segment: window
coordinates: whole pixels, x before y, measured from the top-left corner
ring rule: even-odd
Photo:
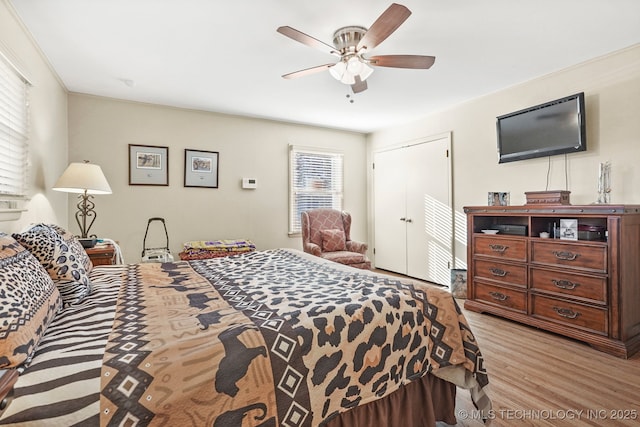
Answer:
[[[27,197],[28,135],[28,83],[0,53],[0,188],[0,208],[16,208],[14,199],[23,199]]]
[[[301,212],[315,208],[332,208],[342,210],[343,194],[343,153],[316,149],[290,146],[290,165],[289,169],[290,179],[289,224],[289,234],[301,233]]]

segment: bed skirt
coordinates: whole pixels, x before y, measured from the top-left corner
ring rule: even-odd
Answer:
[[[456,424],[455,412],[456,386],[431,374],[427,374],[419,380],[410,382],[384,398],[355,408],[332,419],[326,423],[325,427],[377,426],[384,427],[401,426],[424,427],[434,427],[437,420],[452,425]]]

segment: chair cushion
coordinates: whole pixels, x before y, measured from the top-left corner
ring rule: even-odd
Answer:
[[[0,368],[17,368],[30,358],[49,324],[59,310],[61,303],[60,295],[55,285],[50,277],[37,259],[14,239],[5,233],[0,233],[0,310],[2,314],[0,324]]]
[[[343,230],[335,229],[329,229],[325,230],[321,230],[322,240],[322,246],[324,252],[346,251],[346,241],[345,234]]]
[[[336,251],[334,252],[323,252],[321,256],[322,258],[345,265],[359,264],[369,261],[364,255],[352,252],[346,251]]]

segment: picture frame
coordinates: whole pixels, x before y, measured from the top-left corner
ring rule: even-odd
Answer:
[[[559,235],[560,239],[567,240],[578,240],[578,219],[560,219],[560,224]]]
[[[488,192],[488,206],[508,206],[510,203],[510,192]]]
[[[184,187],[218,188],[218,178],[219,152],[189,149],[185,149],[184,182]]]
[[[129,185],[169,186],[169,165],[168,161],[169,151],[169,147],[164,146],[128,144],[129,170]]]
[[[450,291],[453,297],[456,298],[467,299],[467,269],[451,269],[450,272],[451,277],[450,284]]]

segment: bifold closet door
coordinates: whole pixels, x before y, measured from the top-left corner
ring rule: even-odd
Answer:
[[[374,196],[375,200],[374,211],[375,255],[375,267],[407,275],[406,256],[406,170],[403,166],[405,159],[405,152],[401,149],[392,150],[376,153],[374,160]]]
[[[450,270],[452,259],[452,218],[449,183],[448,137],[406,148],[406,163],[407,176],[406,204],[407,220],[406,226],[407,234],[407,275],[413,277],[448,286],[450,282]]]
[[[450,161],[448,157],[450,141],[448,136],[427,142],[376,153],[374,159],[374,201],[375,267],[448,286],[452,258],[452,232],[453,226],[450,195]]]

